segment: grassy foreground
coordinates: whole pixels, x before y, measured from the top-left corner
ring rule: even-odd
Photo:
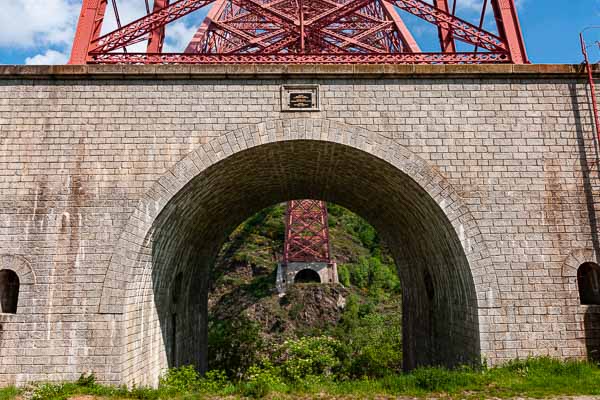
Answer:
[[[536,358],[523,361],[515,361],[501,367],[478,370],[466,368],[451,371],[440,368],[422,368],[407,374],[395,375],[377,379],[336,382],[330,379],[312,376],[297,382],[286,382],[274,376],[259,374],[242,382],[230,383],[223,375],[213,374],[207,378],[198,378],[190,367],[168,372],[168,379],[163,378],[159,389],[139,388],[130,389],[104,386],[95,383],[93,376],[83,377],[76,382],[59,384],[37,384],[22,392],[14,388],[0,389],[0,400],[16,399],[20,396],[34,400],[60,400],[79,395],[93,395],[100,399],[193,399],[223,397],[236,398],[250,397],[287,398],[311,398],[318,394],[320,398],[370,398],[384,396],[437,397],[456,398],[485,398],[490,397],[507,398],[520,396],[538,398],[555,396],[600,395],[600,368],[593,364],[575,361],[562,362],[546,358]]]

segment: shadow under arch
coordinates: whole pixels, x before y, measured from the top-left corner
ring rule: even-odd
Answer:
[[[227,135],[227,143],[216,139],[177,165],[141,203],[125,231],[126,249],[117,248],[106,277],[100,311],[123,313],[123,380],[151,384],[161,367],[191,363],[205,369],[208,271],[229,232],[246,218],[270,205],[291,199],[312,198],[335,202],[356,212],[373,224],[390,247],[398,267],[403,287],[403,311],[405,368],[421,365],[452,365],[480,360],[482,345],[480,334],[480,310],[494,306],[498,300],[496,276],[489,270],[489,260],[475,222],[457,194],[439,173],[401,146],[376,134],[329,121],[287,120],[261,124]],[[173,304],[173,279],[181,276],[177,303]]]

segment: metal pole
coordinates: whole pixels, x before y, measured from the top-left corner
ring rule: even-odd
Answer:
[[[591,64],[590,64],[588,55],[587,48],[584,37],[583,32],[580,35],[581,44],[587,71],[588,75],[589,84],[591,93],[593,112],[595,123],[596,134],[598,139],[598,143],[600,146],[600,120],[597,101],[595,88],[595,84],[593,78],[593,72]]]
[[[305,53],[305,34],[304,17],[303,0],[299,0],[298,2],[299,6],[299,15],[300,31],[300,35],[301,53]]]

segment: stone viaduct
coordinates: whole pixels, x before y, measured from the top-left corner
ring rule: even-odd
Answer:
[[[582,358],[595,355],[600,340],[600,306],[592,304],[598,291],[597,276],[599,189],[598,153],[586,79],[577,66],[406,66],[88,66],[48,67],[0,66],[0,286],[1,298],[18,296],[16,311],[4,303],[0,319],[0,385],[46,380],[76,379],[82,372],[94,372],[102,382],[153,385],[164,367],[191,363],[204,368],[206,351],[207,271],[230,229],[264,207],[293,198],[317,198],[341,204],[370,220],[391,247],[404,288],[404,350],[406,367],[427,364],[453,365],[483,359],[492,364],[530,355]],[[282,106],[282,85],[309,85],[319,97],[313,111],[291,111]],[[592,301],[584,300],[578,289],[578,271],[591,292]]]

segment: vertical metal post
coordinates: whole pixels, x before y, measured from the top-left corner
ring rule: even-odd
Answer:
[[[455,41],[454,41],[451,30],[447,26],[439,25],[438,29],[441,51],[445,53],[455,53],[456,51]],[[435,7],[436,7],[448,13],[450,12],[449,7],[448,0],[435,0]]]
[[[589,60],[586,43],[584,37],[583,33],[581,33],[580,36],[582,51],[584,58],[588,75],[589,84],[590,88],[594,119],[595,119],[595,126],[596,134],[598,139],[598,143],[600,146],[600,119],[597,100],[595,87],[595,83],[593,77],[593,72],[591,64]]]
[[[529,63],[518,17],[514,0],[491,0],[491,4],[493,9],[500,37],[504,40],[508,47],[512,63],[517,64],[522,64]]]
[[[301,53],[305,53],[305,32],[304,17],[304,13],[303,0],[298,0],[299,6],[299,17],[300,31],[300,35]]]
[[[69,64],[86,64],[87,61],[91,43],[99,38],[107,4],[107,0],[83,0],[82,7],[75,35]]]
[[[148,42],[147,51],[149,53],[161,53],[164,44],[165,34],[165,26],[163,25],[151,31]],[[153,13],[169,5],[169,0],[154,0]]]

